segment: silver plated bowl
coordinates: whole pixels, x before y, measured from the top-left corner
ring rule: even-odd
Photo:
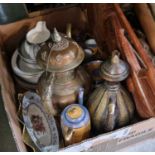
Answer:
[[[22,68],[19,68],[19,63],[20,57],[18,53],[18,50],[16,50],[13,55],[12,57],[11,64],[13,70],[16,75],[27,82],[35,84],[37,84],[39,79],[43,72],[42,70],[37,72],[32,71],[28,70],[24,69],[26,70],[21,70],[25,68],[20,69]]]
[[[35,65],[36,61],[36,58],[37,54],[40,49],[40,46],[36,44],[37,45],[33,44],[32,44],[28,42],[26,40],[22,42],[19,48],[19,54],[22,59],[26,62],[30,63],[34,63]]]

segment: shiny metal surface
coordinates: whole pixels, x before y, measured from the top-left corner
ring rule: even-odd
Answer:
[[[101,65],[101,70],[100,68],[102,78],[108,81],[113,81],[115,82],[124,80],[128,75],[129,73],[129,68],[126,62],[122,61],[119,57],[119,53],[116,49],[114,52],[113,50],[112,58],[106,61]]]
[[[84,66],[94,81],[101,81],[102,79],[101,75],[100,74],[100,67],[103,62],[102,60],[93,60],[95,61],[91,61],[85,64]]]
[[[52,41],[47,44],[43,45],[39,52],[38,51],[37,60],[38,63],[45,71],[41,78],[40,79],[38,86],[38,91],[41,96],[41,98],[46,98],[46,96],[51,96],[51,100],[52,108],[53,106],[55,113],[54,111],[53,115],[60,115],[61,111],[68,105],[76,102],[78,94],[78,91],[80,87],[84,87],[85,91],[86,96],[87,95],[90,87],[90,80],[89,75],[85,72],[83,68],[81,67],[78,67],[84,58],[84,53],[77,43],[70,38],[68,38],[65,34],[59,33],[54,27],[54,30],[52,34]],[[49,92],[45,93],[46,88],[50,89],[51,89]],[[51,78],[53,73],[55,76],[54,80]],[[50,84],[53,80],[53,84],[49,87],[49,82]],[[52,96],[48,93],[52,91]],[[79,68],[75,69],[77,67]]]
[[[21,65],[20,67],[21,63],[20,64],[19,66],[19,61],[20,57],[18,53],[18,50],[16,50],[13,55],[12,57],[11,64],[13,70],[16,75],[25,81],[29,82],[30,83],[36,84],[39,80],[39,79],[43,72],[42,70],[33,70],[32,72],[32,69],[30,70],[31,69],[27,67],[29,66],[24,66],[26,67],[22,66],[21,68]]]
[[[114,52],[111,59],[104,62],[101,66],[102,76],[106,81],[97,88],[94,91],[90,96],[88,100],[88,107],[91,117],[93,126],[96,131],[101,132],[105,132],[114,130],[117,127],[121,127],[128,124],[133,117],[134,111],[134,105],[132,100],[130,96],[127,91],[123,88],[119,82],[126,78],[129,73],[127,64],[123,61],[119,59],[118,55]]]
[[[41,47],[37,44],[32,44],[28,42],[25,40],[21,43],[21,44],[19,48],[19,54],[22,59],[26,61],[24,62],[35,63],[36,63],[36,57],[38,52],[40,48]]]
[[[97,88],[91,95],[88,101],[88,107],[92,120],[93,125],[96,130],[96,131],[103,132],[111,131],[117,127],[121,127],[128,124],[133,117],[134,109],[133,101],[131,99],[129,95],[125,89],[121,86],[117,84],[115,85],[110,86],[109,84],[105,83],[105,85],[103,85]]]
[[[87,96],[90,88],[90,85],[91,81],[89,76],[85,70],[81,67],[79,67],[75,70],[67,71],[68,72],[53,73],[55,74],[55,78],[51,87],[52,91],[51,104],[53,104],[54,109],[58,112],[54,113],[54,115],[59,115],[62,110],[68,105],[76,102],[78,95],[78,91],[81,86],[82,88],[83,86],[85,95]],[[39,93],[43,98],[47,95],[48,97],[48,93],[44,93],[45,89],[49,87],[49,83],[53,80],[51,77],[52,73],[48,72],[44,72],[40,79],[39,83],[38,84],[38,89]]]
[[[81,47],[74,41],[63,34],[59,33],[55,30],[53,31],[52,38],[53,40],[49,43],[42,46],[42,47],[38,53],[37,58],[38,64],[45,69],[50,72],[62,72],[73,69],[80,65],[84,58],[84,53]]]
[[[35,27],[29,31],[26,35],[26,39],[29,43],[36,44],[40,44],[46,41],[50,38],[51,33],[50,32],[47,28],[46,23],[45,21],[38,21]]]

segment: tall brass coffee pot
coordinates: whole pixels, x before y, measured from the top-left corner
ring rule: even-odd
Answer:
[[[72,103],[76,102],[79,88],[83,87],[85,91],[85,94],[88,94],[89,87],[90,85],[90,81],[89,76],[82,67],[79,67],[84,58],[84,53],[81,47],[74,41],[70,38],[68,37],[64,34],[60,33],[54,28],[53,34],[52,35],[52,39],[49,43],[44,45],[38,53],[37,58],[39,64],[43,67],[45,71],[42,76],[39,82],[38,89],[39,92],[43,101],[42,101],[47,112],[48,112],[54,115],[59,115],[62,110],[68,105]]]
[[[93,93],[91,95],[88,101],[88,108],[91,116],[92,122],[94,129],[100,132],[113,130],[116,127],[120,127],[126,125],[132,119],[134,111],[134,106],[132,101],[129,95],[125,89],[124,89],[120,83],[120,81],[124,80],[128,75],[129,73],[129,69],[127,64],[119,58],[119,54],[118,51],[114,51],[112,55],[112,58],[106,61],[101,65],[100,69],[100,73],[102,77],[105,81],[102,85],[95,89]]]

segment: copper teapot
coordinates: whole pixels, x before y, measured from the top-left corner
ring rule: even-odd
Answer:
[[[40,79],[38,87],[39,94],[41,95],[44,104],[48,112],[54,115],[59,115],[62,110],[68,105],[75,102],[77,99],[78,90],[81,86],[85,89],[85,93],[87,96],[90,85],[90,80],[89,76],[83,68],[78,66],[82,63],[82,62],[84,58],[84,53],[81,47],[74,41],[70,38],[64,34],[60,33],[54,28],[51,41],[44,45],[42,47],[38,53],[37,58],[38,63],[45,71]]]
[[[127,64],[122,60],[119,58],[119,54],[118,51],[114,51],[111,59],[110,59],[106,61],[101,65],[100,70],[101,76],[105,81],[102,85],[95,89],[93,93],[91,95],[88,101],[88,108],[92,119],[92,123],[95,130],[101,132],[105,132],[110,131],[116,128],[116,127],[120,127],[125,125],[128,124],[133,117],[134,110],[134,106],[132,100],[127,92],[120,83],[120,81],[124,80],[128,76],[129,72],[129,68]]]

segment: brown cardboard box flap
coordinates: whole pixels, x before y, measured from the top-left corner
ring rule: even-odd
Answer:
[[[122,148],[129,147],[133,145],[136,145],[137,143],[145,141],[147,139],[151,139],[155,138],[155,125],[154,127],[155,122],[155,118],[152,118],[135,124],[134,125],[130,125],[126,127],[119,129],[109,133],[100,135],[94,138],[89,139],[83,142],[60,150],[61,151],[69,152],[76,151],[74,152],[85,151],[89,152],[92,151],[97,151],[97,152],[101,151],[105,152],[107,151],[109,152],[114,151],[118,151],[122,149]]]

